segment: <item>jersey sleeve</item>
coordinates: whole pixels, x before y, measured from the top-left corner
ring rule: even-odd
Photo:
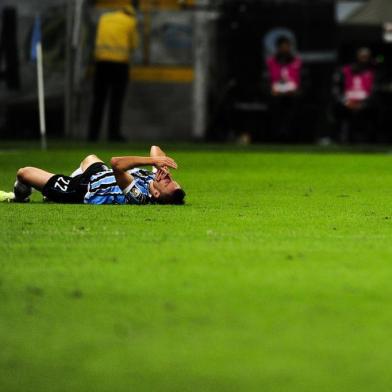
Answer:
[[[125,196],[126,200],[128,204],[137,204],[139,205],[148,204],[150,199],[149,194],[148,188],[144,182],[139,179],[136,179],[132,181],[132,182],[123,192]]]

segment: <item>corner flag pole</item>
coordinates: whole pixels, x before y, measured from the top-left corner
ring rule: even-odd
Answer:
[[[47,147],[46,130],[45,107],[44,87],[43,68],[43,58],[41,36],[41,26],[40,19],[37,15],[35,22],[32,39],[31,58],[37,62],[37,75],[38,93],[39,115],[40,132],[41,140],[41,148],[46,151]]]

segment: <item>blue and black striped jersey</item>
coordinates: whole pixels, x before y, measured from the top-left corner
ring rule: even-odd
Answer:
[[[134,179],[130,185],[125,190],[121,190],[117,183],[112,170],[103,171],[92,176],[89,182],[88,191],[85,196],[84,201],[85,204],[147,204],[151,202],[151,195],[149,191],[150,184],[155,178],[156,175],[146,170],[136,168],[129,171]]]

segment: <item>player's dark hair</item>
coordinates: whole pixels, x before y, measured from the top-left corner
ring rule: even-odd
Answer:
[[[157,203],[160,204],[183,205],[185,204],[185,200],[184,200],[186,195],[185,191],[182,189],[177,189],[172,192],[173,193],[161,195],[157,200]]]
[[[291,44],[291,40],[286,36],[284,35],[280,35],[276,40],[275,44],[277,48],[284,44]]]

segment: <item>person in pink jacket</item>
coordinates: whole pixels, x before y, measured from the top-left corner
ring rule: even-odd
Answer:
[[[302,62],[299,56],[294,53],[293,46],[291,40],[285,36],[282,36],[277,39],[276,46],[276,54],[267,58],[266,63],[268,73],[272,123],[272,130],[278,137],[284,141],[296,141],[296,137],[295,122],[294,118],[297,111],[301,92],[302,82]]]
[[[376,76],[376,70],[370,49],[366,48],[362,48],[357,51],[356,63],[344,65],[335,76],[334,95],[337,105],[337,115],[339,122],[340,140],[344,142],[353,141],[369,141],[373,137],[369,133],[374,121],[374,91]]]

